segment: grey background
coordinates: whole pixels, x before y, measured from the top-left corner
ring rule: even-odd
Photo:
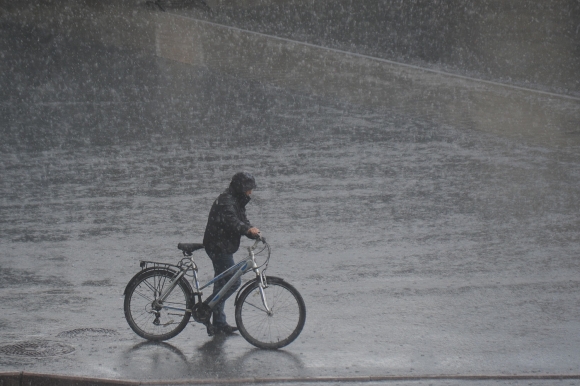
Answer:
[[[522,20],[537,13],[545,49],[558,51],[562,61],[527,49],[530,34],[514,35],[514,44],[531,55],[536,71],[505,63],[483,48],[500,40],[470,27],[473,20],[501,19],[510,13],[496,11],[498,3],[479,3],[478,9],[443,6],[427,16],[433,6],[410,1],[392,23],[380,23],[375,8],[397,15],[378,3],[367,6],[368,15],[348,3],[333,2],[314,14],[313,3],[289,3],[304,22],[295,21],[294,14],[275,2],[211,3],[213,15],[197,4],[165,4],[167,13],[138,2],[2,2],[0,52],[3,73],[0,79],[0,249],[1,345],[37,340],[63,342],[76,348],[72,355],[41,358],[0,354],[0,371],[30,371],[131,379],[439,374],[578,374],[580,178],[578,94],[577,2],[513,2],[531,11],[517,13]],[[142,259],[177,262],[177,242],[200,242],[210,204],[234,172],[244,169],[255,174],[259,186],[248,209],[249,218],[266,233],[274,249],[269,274],[285,277],[303,293],[308,311],[306,327],[296,342],[281,352],[256,351],[240,337],[211,340],[197,324],[164,345],[148,345],[130,331],[123,317],[121,293]],[[196,18],[418,65],[559,94],[551,95],[465,81],[439,74],[421,75],[394,68],[368,81],[368,61],[334,53],[333,75],[323,84],[296,66],[296,86],[285,86],[256,62],[257,73],[241,62],[239,74],[224,66],[204,46],[206,62],[195,64],[168,59],[158,44],[160,26],[177,24],[175,17],[189,25]],[[289,54],[288,64],[306,49],[301,45],[267,38],[264,43]],[[480,109],[493,112],[496,99],[526,107],[511,114],[473,114]],[[350,17],[362,21],[345,36],[332,20]],[[459,39],[433,37],[449,35],[447,19],[458,23]],[[198,259],[205,277],[211,273],[207,258],[200,252]],[[79,328],[108,329],[79,335],[66,333]],[[351,94],[340,85],[360,82],[362,87]],[[394,29],[410,38],[384,38]],[[460,60],[454,53],[464,46],[470,49]],[[263,36],[248,34],[246,40],[260,43]],[[498,21],[502,31],[514,25]],[[548,20],[561,20],[556,29]]]

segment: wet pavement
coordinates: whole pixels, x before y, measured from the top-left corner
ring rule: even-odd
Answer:
[[[137,380],[402,376],[439,375],[579,374],[580,334],[580,135],[580,103],[572,93],[556,94],[554,87],[538,91],[488,83],[349,54],[217,25],[195,9],[168,9],[164,14],[147,6],[48,4],[4,10],[1,27],[1,76],[0,211],[0,372],[17,371]],[[197,323],[166,343],[151,344],[137,337],[126,324],[122,308],[123,287],[139,269],[139,259],[178,262],[177,242],[200,242],[211,203],[239,169],[254,173],[259,184],[248,207],[248,217],[266,233],[274,252],[268,273],[285,278],[302,292],[307,308],[306,326],[296,342],[276,352],[255,349],[241,337],[209,338]],[[423,380],[388,381],[392,384],[554,384],[549,380]],[[211,277],[209,261],[202,252],[197,254],[203,279]],[[579,379],[566,379],[560,384],[580,384]],[[229,320],[233,323],[233,308],[229,302]]]

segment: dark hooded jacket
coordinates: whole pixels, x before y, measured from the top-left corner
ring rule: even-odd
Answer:
[[[230,185],[214,202],[210,211],[203,241],[206,250],[210,252],[232,254],[236,252],[239,248],[241,236],[247,235],[248,231],[252,226],[246,216],[245,207],[251,198],[245,194],[246,191],[254,189],[256,185],[253,176],[248,173],[237,173],[232,179]]]

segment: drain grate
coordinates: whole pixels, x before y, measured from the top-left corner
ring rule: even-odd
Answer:
[[[80,329],[75,329],[67,331],[62,332],[57,335],[57,337],[75,338],[82,337],[102,337],[117,336],[118,332],[114,330],[110,329],[100,328],[78,328]]]
[[[0,354],[28,357],[49,357],[69,354],[75,351],[75,348],[69,345],[63,343],[52,341],[26,341],[17,343],[0,346]]]

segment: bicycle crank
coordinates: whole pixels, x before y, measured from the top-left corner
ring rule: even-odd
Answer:
[[[193,308],[192,309],[192,316],[195,321],[198,322],[205,324],[208,324],[211,317],[212,311],[208,305],[204,303],[200,302],[196,304],[195,304]]]

